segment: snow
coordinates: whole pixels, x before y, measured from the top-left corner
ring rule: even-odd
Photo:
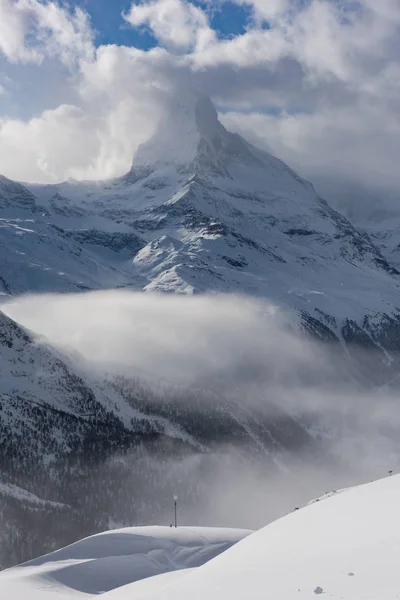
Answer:
[[[150,527],[123,529],[91,537],[59,551],[4,572],[0,574],[0,596],[5,598],[39,600],[89,598],[99,594],[106,600],[223,600],[280,600],[308,600],[314,595],[322,595],[332,600],[396,600],[399,596],[398,558],[400,543],[400,522],[398,515],[400,500],[400,474],[392,477],[338,492],[332,492],[256,532],[210,528],[186,528]]]
[[[332,600],[394,600],[399,598],[400,578],[398,568],[400,540],[400,521],[398,517],[400,501],[400,475],[334,494],[286,516],[251,535],[232,548],[201,567],[165,585],[152,588],[152,580],[143,581],[137,596],[135,584],[120,589],[119,594],[108,596],[120,600],[134,598],[153,600],[244,600],[305,600],[319,594]]]
[[[106,599],[109,591],[146,578],[154,578],[153,589],[158,589],[157,575],[166,574],[171,577],[172,572],[184,569],[193,569],[207,562],[252,532],[244,530],[198,527],[181,527],[175,528],[155,526],[147,527],[126,528],[92,536],[53,553],[0,573],[0,597],[16,600],[48,600],[88,598],[103,594]]]
[[[195,111],[195,105],[193,101],[187,104],[177,101],[170,108],[170,114],[159,124],[157,136],[140,146],[134,158],[134,165],[136,168],[151,167],[173,164],[178,165],[184,165],[189,164],[195,160],[200,140],[200,135],[196,126]],[[178,138],[180,143],[175,143]]]
[[[55,508],[64,508],[67,506],[61,503],[44,500],[32,493],[14,484],[0,482],[0,496],[7,496],[12,497],[22,502],[25,502],[34,505],[45,506],[49,506]]]
[[[187,577],[195,569],[185,569],[168,573],[167,573],[141,580],[132,584],[126,585],[111,591],[103,595],[103,600],[123,600],[129,597],[133,597],[137,600],[144,600],[151,597],[163,597],[168,592],[168,588],[183,578]]]

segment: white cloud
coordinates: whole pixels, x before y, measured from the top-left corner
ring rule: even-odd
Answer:
[[[26,49],[24,43],[28,28],[27,16],[23,11],[19,10],[16,4],[8,0],[0,0],[0,50],[5,56],[11,60],[38,60],[39,57],[32,51]]]
[[[287,11],[290,7],[290,0],[233,0],[235,4],[252,6],[257,17],[263,20],[270,21],[280,16]]]
[[[205,2],[203,11],[186,0],[149,0],[133,4],[125,18],[134,27],[149,27],[161,45],[148,52],[116,45],[100,46],[94,54],[89,19],[82,11],[72,12],[56,3],[34,0],[0,1],[0,50],[12,61],[43,61],[51,57],[68,66],[73,76],[65,75],[65,89],[73,91],[68,97],[69,108],[52,106],[50,97],[44,112],[26,120],[0,118],[0,160],[4,174],[18,179],[48,181],[69,177],[101,177],[119,174],[128,168],[135,148],[153,129],[170,96],[177,93],[181,96],[187,88],[200,88],[229,110],[226,123],[265,146],[268,142],[273,151],[311,177],[321,173],[378,181],[383,185],[400,185],[400,178],[395,161],[400,113],[397,100],[400,86],[400,5],[397,0],[361,0],[357,3],[337,0],[310,0],[303,2],[235,0],[237,4],[251,4],[259,20],[249,24],[245,33],[232,39],[219,39],[210,28]],[[270,28],[260,27],[260,20],[268,19]]]
[[[289,114],[284,112],[278,116],[256,113],[244,115],[240,113],[229,113],[224,118],[224,122],[227,127],[243,134],[256,145],[266,148],[266,141],[270,149],[300,172],[311,179],[314,177],[341,180],[345,182],[356,181],[361,182],[365,186],[389,192],[399,187],[400,180],[394,165],[394,158],[400,153],[400,119],[385,113],[371,101],[368,105],[358,106],[327,107],[310,114]]]
[[[400,417],[393,407],[397,405],[397,391],[383,388],[365,390],[356,385],[352,377],[347,375],[339,354],[326,344],[318,345],[289,331],[284,314],[268,303],[244,297],[226,296],[191,296],[142,294],[115,290],[71,295],[47,295],[18,297],[2,305],[2,310],[13,319],[48,338],[50,343],[77,351],[103,374],[108,372],[142,377],[150,382],[184,385],[210,386],[246,406],[254,406],[266,413],[278,406],[310,424],[315,433],[329,432],[330,438],[325,437],[325,447],[332,444],[331,450],[348,464],[354,460],[357,469],[367,466],[369,470],[399,461],[397,434]],[[85,361],[80,361],[79,369],[85,368]]]
[[[3,307],[6,313],[34,330],[44,334],[54,343],[69,346],[104,368],[115,366],[125,372],[137,369],[178,382],[184,381],[192,383],[197,379],[214,375],[221,378],[226,372],[231,378],[249,368],[254,372],[263,366],[262,375],[273,383],[281,379],[294,382],[301,373],[302,367],[307,370],[312,363],[316,372],[327,372],[325,365],[321,363],[312,345],[294,337],[283,325],[283,320],[277,309],[267,303],[243,297],[221,296],[195,296],[190,298],[183,296],[146,295],[121,291],[71,295],[30,296],[13,301]]]
[[[71,105],[62,105],[53,110],[46,111],[39,117],[25,121],[13,119],[0,119],[0,162],[4,173],[10,178],[28,181],[55,182],[72,177],[78,179],[90,178],[99,179],[122,174],[129,169],[133,152],[138,142],[145,140],[152,130],[150,106],[146,110],[128,98],[121,100],[104,113],[95,101],[87,110]]]
[[[66,65],[70,67],[79,59],[89,59],[93,54],[93,45],[92,34],[87,13],[77,7],[71,13],[56,2],[41,2],[37,0],[0,0],[0,50],[10,61],[39,63],[46,57],[57,57]]]
[[[0,160],[11,177],[17,177],[20,172],[20,164],[24,165],[24,178],[32,179],[38,178],[38,174],[42,172],[42,178],[52,181],[56,180],[60,177],[72,175],[71,171],[75,168],[82,168],[82,165],[89,166],[87,162],[93,154],[97,154],[99,142],[96,134],[96,130],[89,116],[76,107],[68,105],[61,105],[57,109],[45,112],[38,118],[34,118],[27,122],[9,119],[0,122]],[[67,157],[68,163],[68,172],[64,172],[64,162]],[[18,155],[18,161],[14,160]]]
[[[197,44],[201,46],[215,36],[209,27],[208,20],[203,11],[186,0],[143,0],[138,4],[133,4],[125,19],[134,26],[149,26],[158,41],[172,51],[185,52],[192,50]]]

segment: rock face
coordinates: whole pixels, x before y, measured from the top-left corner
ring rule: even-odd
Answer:
[[[38,208],[33,194],[26,189],[23,185],[12,181],[0,174],[0,209],[4,209],[6,208],[27,210],[33,213],[37,212]]]
[[[399,372],[400,326],[400,274],[387,251],[320,198],[311,184],[297,176],[286,164],[224,129],[210,100],[190,98],[173,106],[151,140],[139,149],[126,176],[105,182],[69,182],[53,185],[22,185],[0,177],[0,294],[13,295],[25,292],[62,292],[123,287],[139,290],[187,294],[213,292],[244,293],[270,299],[286,313],[289,320],[317,339],[346,349],[349,366],[360,381],[380,383],[390,380]],[[266,414],[244,413],[239,404],[204,389],[179,390],[171,388],[155,391],[140,380],[90,378],[73,357],[64,356],[0,313],[0,431],[2,519],[5,523],[1,548],[13,546],[13,553],[0,557],[2,567],[107,527],[110,522],[130,523],[164,518],[175,490],[201,505],[204,491],[219,467],[214,450],[220,444],[235,444],[237,460],[259,461],[262,469],[273,469],[274,459],[302,448],[315,450],[315,442],[303,427],[279,409],[269,406]],[[52,524],[40,548],[34,545],[35,531],[46,521]],[[180,463],[175,479],[163,477],[168,460]],[[179,399],[182,394],[191,399],[189,411]]]

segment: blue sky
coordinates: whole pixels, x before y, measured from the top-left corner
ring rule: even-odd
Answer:
[[[128,25],[122,17],[122,13],[127,13],[132,3],[131,0],[78,0],[69,4],[73,5],[82,6],[91,16],[93,26],[97,33],[96,44],[114,44],[132,46],[146,49],[156,46],[157,42],[149,30],[145,28],[135,29]],[[225,2],[219,6],[210,10],[208,5],[211,27],[217,31],[221,39],[228,38],[245,33],[247,25],[251,16],[251,6],[240,6],[232,2]],[[204,2],[193,0],[192,4],[196,5],[203,9],[206,8]]]

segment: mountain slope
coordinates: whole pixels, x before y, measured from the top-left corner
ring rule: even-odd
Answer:
[[[0,524],[0,567],[6,567],[73,541],[83,533],[90,534],[118,523],[125,524],[162,521],[169,514],[170,498],[179,490],[185,508],[182,519],[201,518],[207,510],[205,499],[212,484],[223,468],[226,478],[241,466],[251,466],[266,474],[276,472],[278,458],[283,464],[300,451],[315,453],[316,443],[303,427],[281,409],[270,405],[254,414],[240,406],[240,399],[232,399],[201,389],[158,386],[157,392],[144,380],[99,375],[90,371],[81,357],[63,354],[7,317],[0,311]],[[231,448],[229,462],[222,458]]]
[[[245,597],[254,600],[269,598],[280,600],[305,599],[321,595],[337,600],[394,600],[398,594],[398,551],[400,532],[398,517],[398,506],[400,499],[400,477],[396,476],[338,493],[291,514],[254,533],[210,562],[184,576],[169,582],[165,579],[162,589],[154,589],[152,580],[130,585],[106,594],[105,598],[124,600],[133,597],[140,599],[155,600],[159,598],[182,600],[189,597],[195,600],[240,600]]]
[[[132,280],[132,274],[120,267],[116,253],[112,247],[108,254],[101,256],[82,243],[82,235],[78,231],[75,238],[50,222],[50,218],[43,214],[33,213],[28,209],[0,209],[0,294],[15,295],[29,291],[44,292],[76,292],[91,289],[110,288],[129,285]],[[123,236],[120,245],[131,243],[131,239]],[[111,244],[116,245],[115,237],[111,237]],[[107,241],[107,234],[103,234]]]

